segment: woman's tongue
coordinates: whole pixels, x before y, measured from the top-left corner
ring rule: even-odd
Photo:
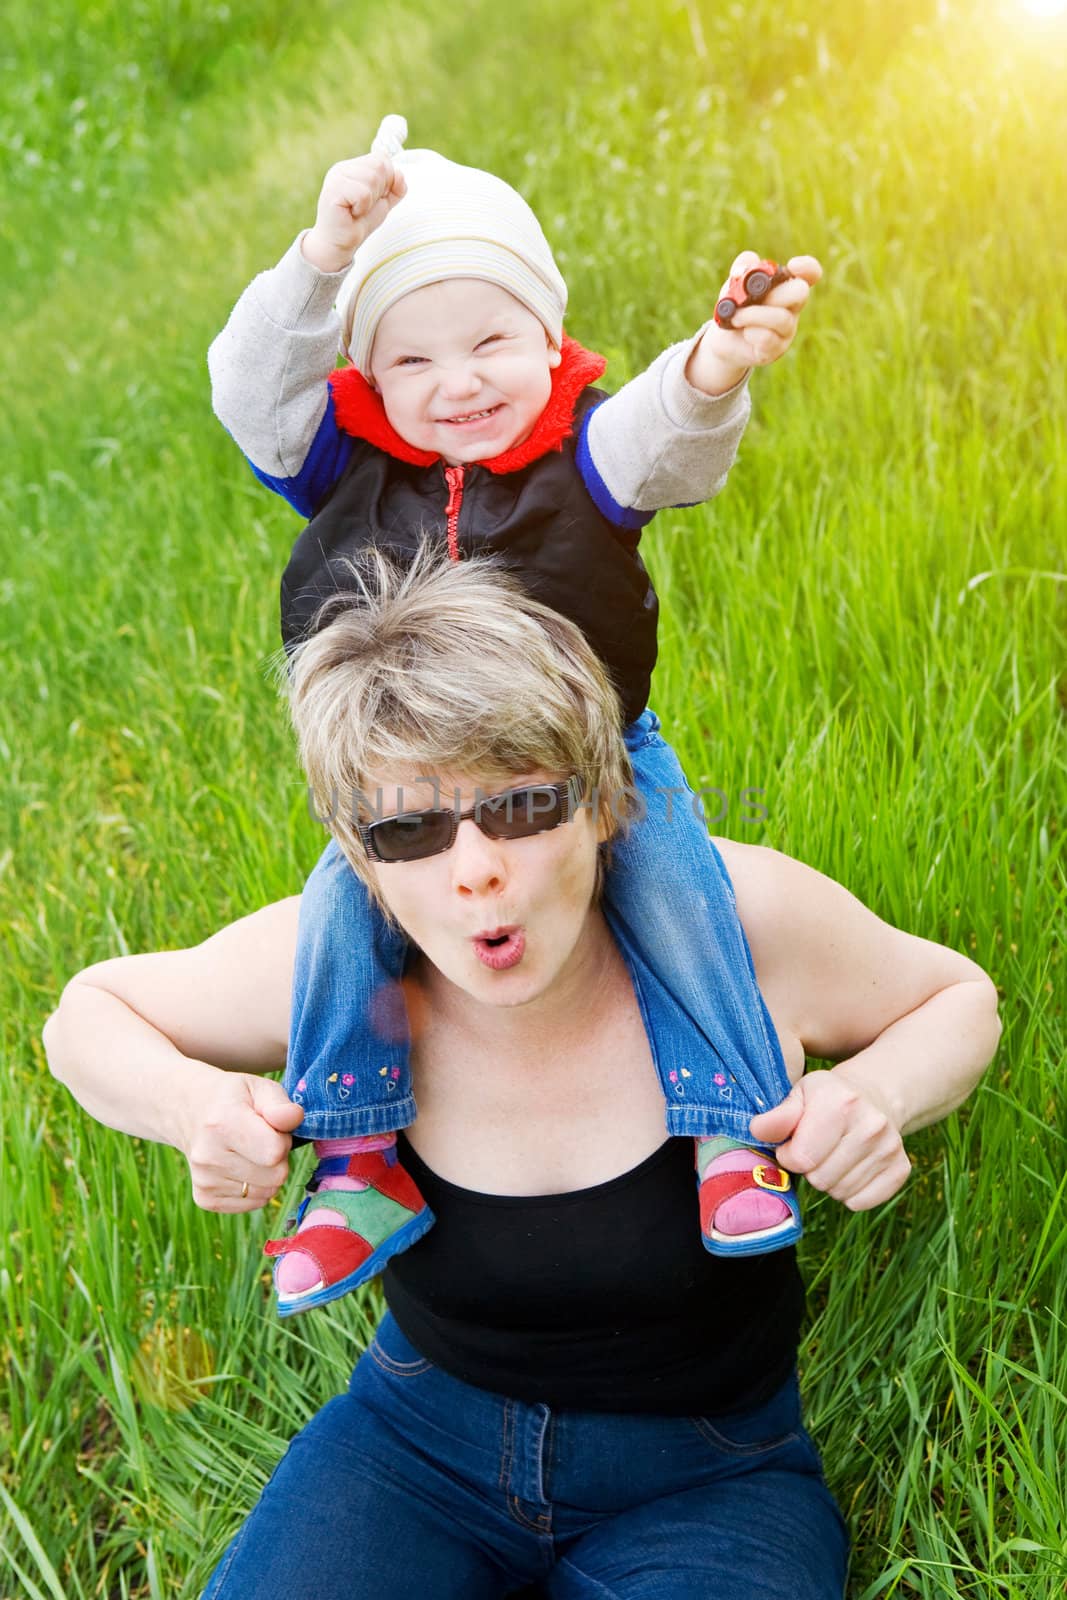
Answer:
[[[505,970],[518,964],[522,959],[525,948],[525,936],[521,928],[508,928],[475,937],[472,942],[477,958],[491,970]]]

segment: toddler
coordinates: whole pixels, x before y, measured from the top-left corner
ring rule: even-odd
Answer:
[[[810,256],[792,260],[793,278],[735,317],[729,332],[710,323],[609,398],[593,386],[607,364],[563,333],[567,290],[534,212],[503,180],[427,151],[406,151],[404,119],[386,117],[368,155],[329,169],[312,228],[245,291],[209,354],[215,410],[260,477],[308,519],[282,578],[282,638],[290,648],[311,630],[324,600],[353,587],[352,564],[369,545],[410,560],[426,537],[441,538],[453,559],[494,551],[536,598],[578,623],[611,671],[623,709],[625,740],[641,801],[637,819],[613,849],[603,909],[622,949],[637,945],[652,971],[656,993],[639,995],[666,1104],[667,1133],[694,1138],[702,1239],[712,1253],[748,1254],[793,1244],[801,1229],[790,1177],[748,1135],[749,1118],[781,1101],[790,1088],[774,1027],[761,1001],[759,1058],[723,1018],[742,1014],[732,955],[754,970],[725,869],[678,763],[646,702],[656,652],[657,600],[637,549],[642,530],[659,508],[709,500],[723,485],[748,416],[747,373],[786,350],[819,266]],[[432,1226],[433,1216],[397,1156],[396,1133],[414,1120],[402,978],[408,948],[331,841],[303,890],[286,1092],[305,1109],[299,1142],[314,1141],[318,1161],[291,1234],[268,1242],[281,1316],[331,1301],[371,1278]],[[447,798],[428,795],[426,810],[364,835],[377,860],[398,862],[445,848]],[[536,785],[496,809],[511,837],[562,821],[563,790]],[[493,971],[522,959],[515,930],[488,929],[474,941],[476,956]],[[348,363],[335,371],[339,341]]]

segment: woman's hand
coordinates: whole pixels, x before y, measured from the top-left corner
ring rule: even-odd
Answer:
[[[210,1090],[191,1107],[180,1145],[189,1163],[194,1202],[204,1210],[228,1213],[251,1211],[263,1207],[286,1183],[292,1132],[303,1119],[303,1109],[289,1098],[279,1082],[249,1074],[226,1072],[211,1081]]]
[[[912,1166],[889,1108],[868,1085],[861,1089],[849,1081],[845,1062],[836,1068],[807,1073],[778,1106],[752,1119],[749,1133],[760,1144],[776,1143],[775,1160],[790,1172],[802,1174],[814,1188],[826,1192],[853,1211],[868,1210],[888,1200],[905,1184]]]
[[[737,384],[751,367],[769,365],[786,353],[796,336],[799,316],[815,284],[823,277],[820,263],[813,256],[795,256],[786,263],[793,276],[770,291],[762,302],[744,307],[735,314],[728,329],[711,322],[687,361],[686,376],[692,385],[709,395],[721,395]],[[736,258],[716,300],[725,292],[730,279],[756,265],[761,258],[753,251],[745,251]]]
[[[407,191],[406,179],[388,156],[367,154],[358,158],[335,163],[326,173],[318,201],[315,223],[302,240],[301,249],[304,257],[323,272],[334,273],[348,268],[357,248],[383,221]]]

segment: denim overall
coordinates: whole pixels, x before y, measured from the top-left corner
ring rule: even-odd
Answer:
[[[675,1136],[720,1135],[747,1141],[751,1117],[779,1103],[791,1089],[778,1039],[755,978],[752,959],[723,860],[708,835],[703,813],[653,712],[647,710],[623,732],[645,813],[614,846],[603,898],[605,916],[630,969],[665,1101],[667,1132]],[[391,1131],[408,1126],[416,1117],[400,983],[407,951],[407,938],[383,917],[332,840],[306,883],[301,904],[285,1090],[306,1112],[295,1143]]]

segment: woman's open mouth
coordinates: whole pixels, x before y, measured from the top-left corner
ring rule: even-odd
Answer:
[[[515,966],[522,960],[525,949],[525,935],[520,927],[502,927],[475,935],[472,941],[476,955],[481,962],[492,970],[505,970]]]
[[[473,428],[490,420],[502,407],[502,402],[491,407],[478,411],[441,419],[442,423],[450,427]]]

